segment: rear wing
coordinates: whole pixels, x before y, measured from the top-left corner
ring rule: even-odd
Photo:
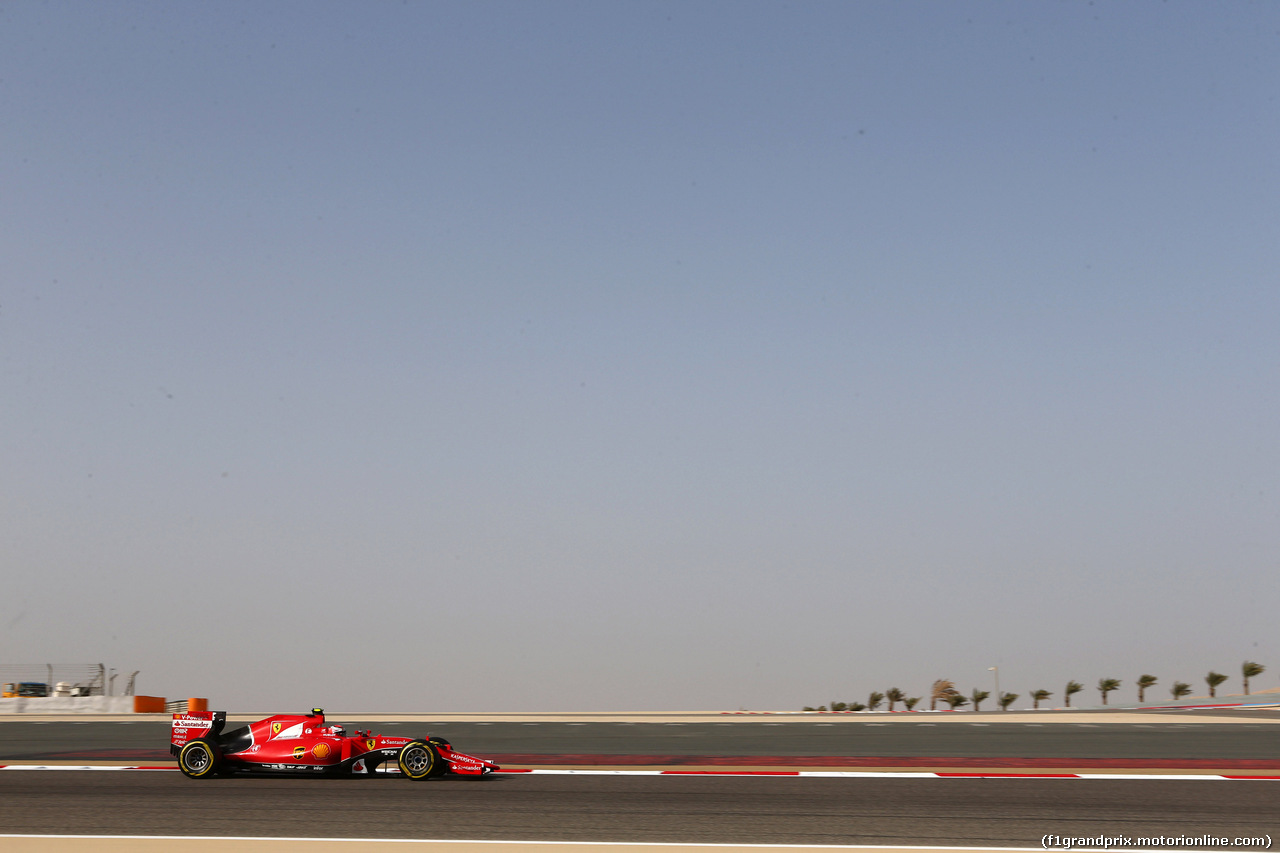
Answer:
[[[205,738],[214,739],[221,733],[226,721],[226,711],[205,711],[200,712],[174,713],[171,731],[171,750],[175,755],[188,741]]]

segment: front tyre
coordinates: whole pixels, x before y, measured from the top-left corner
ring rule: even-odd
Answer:
[[[206,740],[193,740],[184,745],[179,754],[178,761],[180,770],[189,778],[198,779],[209,778],[217,774],[222,763],[220,751],[216,745]]]
[[[431,744],[416,740],[403,746],[398,755],[397,761],[400,771],[408,778],[415,780],[424,780],[431,777],[434,771],[442,762],[436,749]]]
[[[450,764],[448,760],[443,757],[441,749],[443,747],[446,752],[452,747],[447,740],[437,737],[429,737],[428,742],[435,750],[437,757],[436,767],[431,772],[431,778],[437,778],[442,777],[448,773],[450,769]]]

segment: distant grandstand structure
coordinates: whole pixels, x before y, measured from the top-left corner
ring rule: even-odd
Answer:
[[[120,673],[101,664],[0,664],[0,681],[3,685],[3,698],[70,697],[101,696],[134,696],[137,671],[131,672],[121,693],[115,693],[115,683]]]

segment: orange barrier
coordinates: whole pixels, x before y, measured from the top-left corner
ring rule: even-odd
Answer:
[[[204,712],[208,710],[208,702],[207,698],[190,698],[187,700],[188,712]]]
[[[166,710],[164,697],[154,697],[152,696],[134,695],[133,711],[136,713],[164,713]]]

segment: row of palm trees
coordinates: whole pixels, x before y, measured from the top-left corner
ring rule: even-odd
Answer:
[[[832,702],[828,709],[832,711],[877,711],[886,700],[891,713],[900,702],[910,712],[921,701],[923,697],[909,697],[896,686],[884,692],[873,691],[866,702]],[[936,710],[939,702],[946,704],[953,711],[972,703],[972,710],[979,711],[982,702],[990,698],[991,692],[975,688],[968,698],[960,693],[951,680],[939,679],[933,683],[930,693],[930,710]],[[1244,661],[1241,667],[1244,695],[1250,694],[1250,679],[1262,674],[1267,667],[1252,661]],[[1108,705],[1108,694],[1120,688],[1122,680],[1114,678],[1101,678],[1097,685],[1103,705]],[[1138,703],[1146,702],[1145,691],[1158,683],[1157,676],[1143,673],[1136,681]],[[1211,670],[1204,679],[1208,685],[1210,698],[1216,698],[1216,689],[1228,679],[1227,675]],[[1071,708],[1071,697],[1085,689],[1081,683],[1071,679],[1063,688],[1064,707]],[[1191,684],[1175,680],[1170,688],[1171,697],[1176,701],[1192,693]],[[1028,692],[1034,709],[1054,695],[1051,690],[1039,689]],[[995,699],[1002,711],[1006,709],[1021,696],[1017,693],[1001,692]],[[811,707],[805,706],[804,711],[827,711],[829,706]]]

